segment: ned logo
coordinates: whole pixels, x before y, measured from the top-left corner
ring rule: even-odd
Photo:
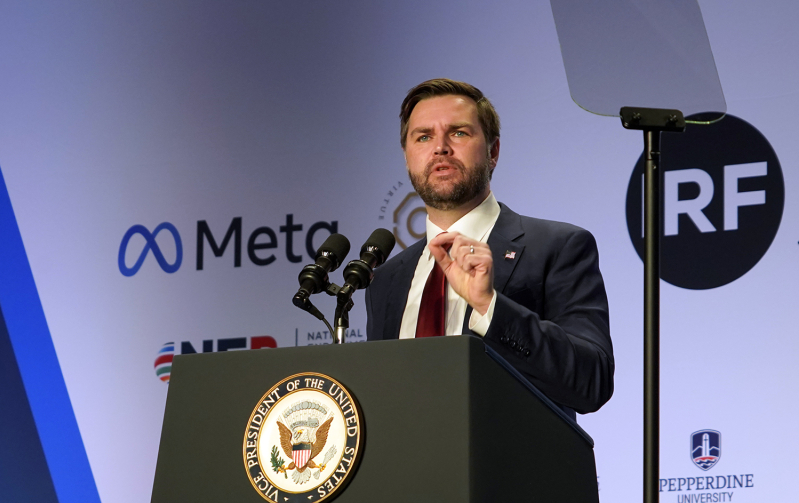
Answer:
[[[714,430],[701,430],[691,434],[691,456],[692,460],[696,466],[705,471],[709,470],[719,461],[721,454],[721,436],[719,432]]]
[[[716,288],[733,282],[751,270],[767,252],[779,229],[784,207],[784,180],[779,160],[767,139],[755,128],[741,119],[728,115],[718,122],[708,125],[687,125],[685,133],[663,133],[661,143],[662,192],[661,279],[679,287],[698,290]],[[626,216],[629,235],[639,257],[643,257],[643,180],[644,160],[642,156],[636,165],[628,185],[626,205]]]
[[[350,393],[336,381],[324,374],[304,373],[288,377],[270,389],[257,404],[248,422],[243,445],[244,464],[253,487],[265,500],[275,503],[322,501],[341,491],[349,481],[360,459],[362,430],[360,411]]]

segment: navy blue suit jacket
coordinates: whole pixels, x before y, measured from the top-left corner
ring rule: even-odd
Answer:
[[[484,340],[550,398],[561,405],[582,413],[597,411],[613,393],[614,362],[609,331],[608,302],[598,264],[598,252],[594,238],[588,231],[569,224],[521,216],[500,203],[501,213],[488,239],[494,262],[494,286],[498,296],[492,320]],[[375,271],[374,281],[366,291],[367,325],[367,340],[398,339],[405,305],[416,266],[426,243],[424,238],[391,259]],[[463,334],[469,334],[468,321],[472,310],[469,306],[464,319]]]

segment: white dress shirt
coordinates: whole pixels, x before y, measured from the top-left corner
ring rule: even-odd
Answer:
[[[440,229],[427,218],[426,223],[426,234],[428,243],[435,237],[444,232],[456,232],[485,244],[500,214],[500,206],[491,192],[488,197],[479,205],[445,230]],[[399,339],[415,338],[418,318],[423,291],[427,280],[436,262],[426,245],[417,264],[403,315]],[[461,335],[467,306],[466,300],[458,295],[447,282],[446,320],[445,327],[446,335]],[[468,329],[484,337],[490,323],[496,301],[496,291],[488,311],[482,317],[476,310],[471,313]]]

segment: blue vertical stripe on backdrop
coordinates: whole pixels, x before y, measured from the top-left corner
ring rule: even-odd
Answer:
[[[4,502],[49,503],[58,503],[50,474],[16,361],[0,308],[0,402],[2,409],[0,416],[0,496]]]
[[[0,169],[0,304],[13,351],[53,484],[59,503],[100,503],[99,496],[49,330],[14,214],[5,182]]]

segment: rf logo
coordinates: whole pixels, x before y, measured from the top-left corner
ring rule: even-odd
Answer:
[[[150,250],[152,250],[154,256],[161,269],[168,273],[174,273],[179,269],[183,259],[182,242],[180,236],[176,228],[171,223],[165,222],[157,226],[152,233],[145,227],[141,225],[133,225],[124,235],[120,246],[118,258],[118,264],[120,272],[125,276],[129,277],[135,275],[141,267]],[[168,263],[156,241],[156,237],[162,230],[166,230],[170,232],[174,239],[176,253],[176,257],[173,264]],[[132,237],[138,234],[142,236],[145,240],[145,245],[135,263],[132,267],[128,268],[125,261],[128,245]]]
[[[698,290],[716,288],[735,281],[754,267],[767,252],[779,229],[784,207],[784,181],[780,164],[769,142],[757,129],[741,119],[728,115],[719,122],[708,125],[688,125],[683,134],[665,133],[662,137],[662,192],[661,279],[679,287]],[[644,160],[642,156],[636,165],[628,186],[626,204],[626,217],[630,238],[639,256],[643,258],[643,206],[642,201]]]

